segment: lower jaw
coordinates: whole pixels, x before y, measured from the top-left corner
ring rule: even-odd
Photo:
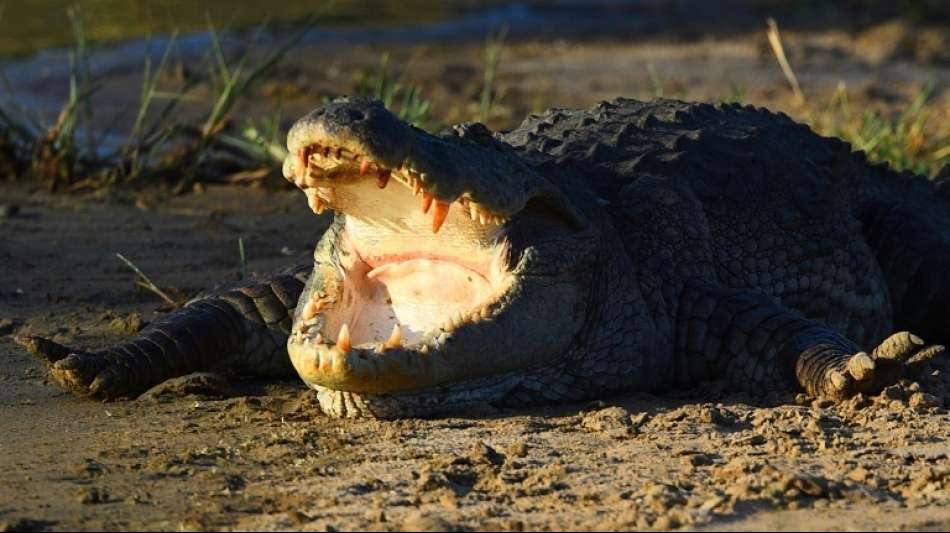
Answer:
[[[418,390],[468,377],[459,368],[472,365],[461,355],[470,353],[457,345],[452,347],[454,357],[446,352],[453,335],[463,330],[467,340],[478,339],[482,321],[493,318],[499,297],[506,293],[512,279],[503,267],[504,261],[493,261],[493,256],[503,260],[507,251],[504,245],[489,253],[482,249],[480,261],[468,266],[426,253],[427,257],[393,260],[393,256],[364,258],[344,231],[337,237],[335,259],[319,260],[313,275],[321,289],[308,294],[308,300],[298,312],[287,347],[294,366],[303,380],[313,387],[349,393],[378,395]],[[423,300],[402,301],[394,295],[403,295],[421,287],[428,292]],[[416,307],[433,307],[431,312],[417,312]]]
[[[506,394],[522,382],[525,376],[519,372],[474,379],[447,385],[418,390],[385,394],[371,394],[337,390],[313,384],[309,386],[316,391],[321,410],[328,416],[338,418],[368,418],[389,419],[409,417],[429,417],[451,414],[494,411],[498,402],[502,402]]]
[[[297,324],[288,341],[287,348],[292,362],[300,377],[311,386],[350,393],[378,395],[420,390],[468,378],[473,374],[478,375],[489,365],[483,351],[491,346],[484,346],[474,352],[471,350],[487,332],[481,323],[483,319],[492,319],[495,307],[481,308],[465,320],[459,319],[429,332],[412,344],[404,345],[392,338],[399,336],[400,328],[394,328],[392,337],[385,341],[378,340],[357,344],[351,340],[348,328],[343,328],[345,335],[338,335],[335,344],[318,331],[327,331],[327,323],[332,321],[330,317],[318,316],[309,323],[298,316],[301,323]]]

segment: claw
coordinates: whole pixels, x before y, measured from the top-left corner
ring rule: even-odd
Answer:
[[[921,350],[904,363],[905,371],[908,376],[917,377],[927,368],[927,364],[937,356],[942,356],[945,352],[945,347],[942,345],[933,345]]]
[[[860,352],[849,359],[847,367],[848,371],[855,380],[860,381],[864,381],[871,378],[874,374],[875,364],[874,360],[865,352]]]
[[[883,341],[872,353],[874,359],[892,359],[902,361],[906,360],[926,344],[921,338],[906,331],[902,331],[894,334]]]
[[[924,363],[933,359],[937,356],[943,354],[946,348],[942,345],[933,345],[919,351],[904,363],[908,365],[918,365]]]
[[[69,356],[71,352],[70,349],[51,340],[42,337],[34,336],[24,336],[18,335],[13,338],[15,342],[25,348],[29,353],[43,361],[44,364],[51,365]]]
[[[115,385],[120,378],[110,369],[107,361],[100,356],[92,354],[71,353],[66,357],[50,366],[50,378],[62,388],[76,395],[99,397],[107,399],[116,397],[123,392]]]
[[[830,369],[828,376],[829,380],[834,387],[838,391],[843,391],[847,384],[847,379],[841,372],[836,369]]]

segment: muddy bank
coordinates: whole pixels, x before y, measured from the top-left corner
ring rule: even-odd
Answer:
[[[127,338],[161,311],[161,300],[135,289],[133,276],[112,255],[121,251],[162,286],[186,293],[235,278],[238,269],[237,237],[245,238],[251,272],[265,272],[306,258],[325,221],[312,217],[297,194],[214,187],[205,193],[135,205],[134,198],[98,201],[4,190],[5,202],[20,206],[18,214],[0,223],[3,288],[0,315],[6,325],[0,338],[0,410],[5,420],[0,445],[0,521],[9,529],[481,529],[780,528],[945,529],[950,526],[950,469],[947,365],[921,383],[895,386],[876,398],[858,398],[839,407],[788,395],[764,400],[726,394],[715,383],[675,396],[638,395],[548,409],[490,411],[434,420],[348,421],[328,419],[318,412],[314,396],[299,383],[244,383],[229,387],[170,387],[131,402],[103,403],[75,400],[45,383],[43,369],[11,341],[13,333],[46,335],[70,344],[94,346]]]

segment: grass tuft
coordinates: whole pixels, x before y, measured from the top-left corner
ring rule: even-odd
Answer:
[[[217,32],[209,21],[209,30],[212,46],[203,68],[185,79],[171,91],[159,89],[176,49],[177,33],[172,34],[157,65],[153,65],[149,53],[144,61],[142,86],[127,136],[121,145],[105,151],[99,146],[93,126],[92,97],[100,86],[90,69],[90,54],[80,10],[75,8],[68,10],[76,42],[70,52],[69,94],[53,125],[45,126],[11,98],[0,96],[0,173],[14,177],[26,175],[46,183],[51,190],[62,188],[69,190],[142,182],[159,182],[173,185],[176,190],[185,190],[195,182],[212,180],[242,172],[260,172],[266,165],[268,175],[276,173],[283,154],[274,144],[276,126],[270,123],[266,138],[243,131],[236,135],[227,135],[236,102],[249,96],[252,90],[303,37],[315,20],[316,14],[300,25],[298,30],[258,61],[252,61],[250,46],[233,62],[229,62]],[[199,100],[191,92],[200,85],[216,87],[208,110],[198,121],[183,122],[176,113],[182,102]],[[10,94],[9,85],[1,75],[0,81]]]
[[[885,113],[873,110],[854,111],[845,84],[841,81],[831,101],[824,109],[806,111],[805,117],[815,130],[824,135],[837,136],[851,143],[854,149],[865,152],[870,161],[888,163],[898,171],[907,170],[932,177],[936,176],[945,165],[950,164],[950,128],[946,123],[933,125],[937,110],[928,103],[934,87],[929,85],[918,92],[904,111],[897,113]]]
[[[504,25],[497,32],[488,36],[485,46],[485,65],[483,79],[483,87],[480,95],[478,121],[486,124],[491,118],[493,108],[498,98],[498,91],[496,87],[497,72],[501,61],[504,48],[504,43],[508,30],[508,26]]]
[[[366,97],[382,101],[387,108],[395,112],[400,119],[424,129],[429,130],[437,129],[438,125],[432,119],[432,109],[431,102],[422,96],[421,87],[414,85],[407,85],[405,81],[405,75],[393,76],[389,68],[389,53],[383,53],[378,64],[375,69],[364,69],[358,74],[355,90],[356,94]]]
[[[799,108],[804,120],[822,135],[839,137],[852,144],[855,150],[865,152],[871,162],[886,162],[899,171],[909,170],[918,174],[934,177],[950,162],[950,128],[943,117],[942,124],[931,127],[936,111],[927,103],[933,91],[933,85],[929,84],[917,93],[904,111],[896,114],[869,110],[857,113],[853,110],[845,83],[841,80],[829,104],[821,109],[808,101],[785,54],[777,24],[774,19],[768,18],[766,34],[774,54],[792,90],[795,102]]]

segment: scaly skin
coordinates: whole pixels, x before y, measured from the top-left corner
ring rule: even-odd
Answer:
[[[290,132],[285,174],[307,193],[312,208],[339,210],[337,221],[317,246],[313,271],[305,285],[289,284],[270,313],[293,312],[295,326],[287,344],[296,370],[318,393],[323,408],[329,415],[395,417],[433,414],[474,404],[521,405],[589,399],[627,391],[665,391],[712,379],[725,379],[736,389],[759,393],[794,389],[835,399],[876,391],[917,370],[942,351],[903,329],[942,344],[950,338],[950,211],[944,187],[867,162],[838,139],[822,138],[785,116],[749,107],[619,99],[584,110],[554,110],[529,118],[513,132],[492,134],[479,124],[464,124],[435,137],[400,122],[376,102],[341,98],[303,118]],[[404,179],[398,168],[415,169],[424,210],[432,215],[436,236],[415,228],[398,230],[436,249],[455,243],[452,232],[466,227],[456,213],[474,204],[507,243],[504,292],[493,305],[409,343],[352,345],[348,331],[328,331],[328,323],[339,320],[351,253],[348,234],[363,228],[383,228],[388,220],[352,224],[374,218],[361,204],[376,193],[359,188],[361,179]],[[105,398],[133,395],[169,377],[218,364],[285,368],[286,355],[254,345],[264,332],[276,342],[286,339],[285,320],[260,320],[262,309],[224,295],[196,302],[142,334],[170,339],[172,345],[138,340],[127,346],[50,362],[54,380],[77,394]],[[67,353],[34,340],[33,349],[54,361]],[[473,257],[498,243],[494,241],[472,246]],[[209,329],[193,327],[201,314]],[[385,201],[374,209],[385,220]]]

